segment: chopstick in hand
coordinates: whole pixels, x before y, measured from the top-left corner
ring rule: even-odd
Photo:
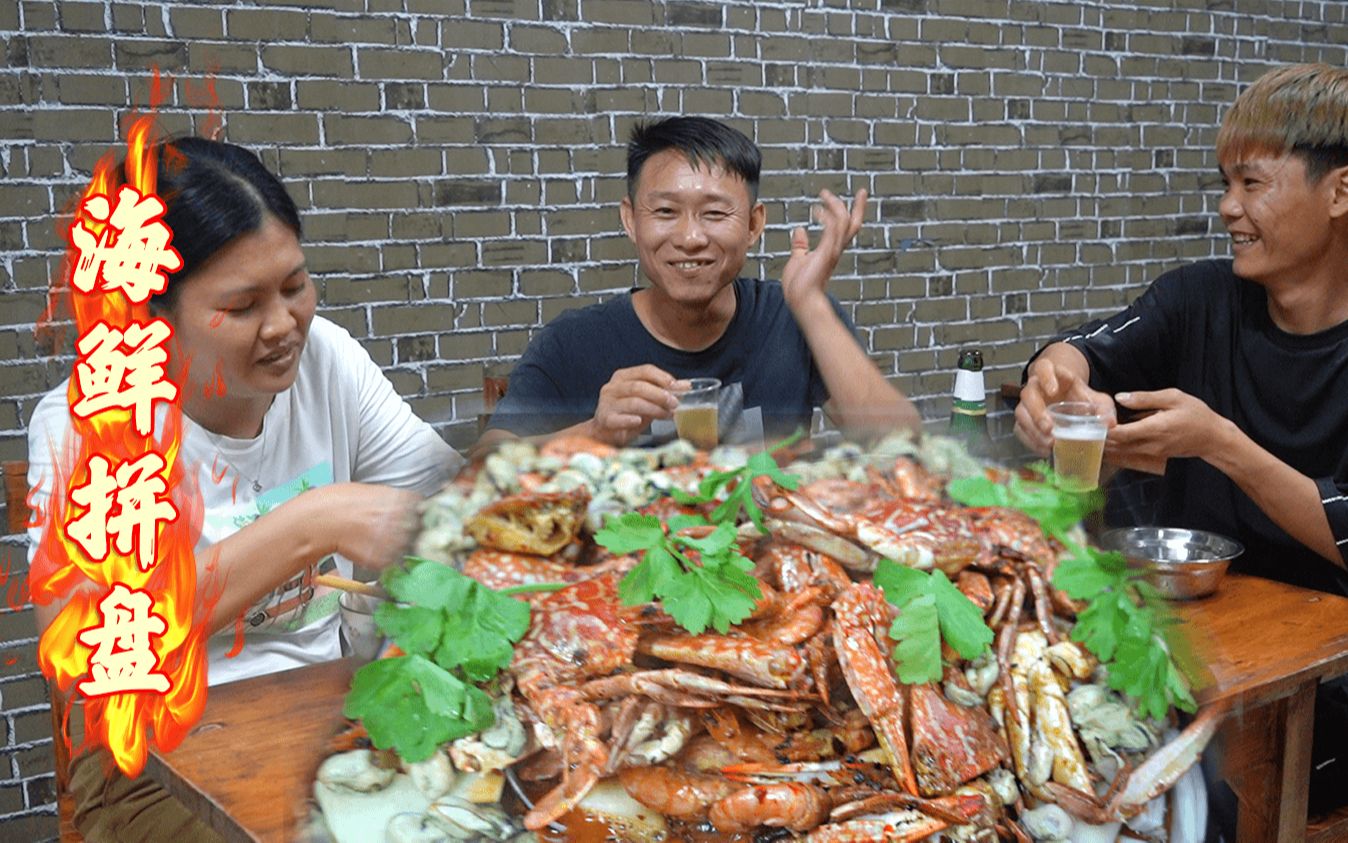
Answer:
[[[339,576],[326,574],[321,574],[314,577],[315,584],[329,587],[344,591],[370,596],[385,600],[389,599],[388,593],[378,584],[360,582]]]

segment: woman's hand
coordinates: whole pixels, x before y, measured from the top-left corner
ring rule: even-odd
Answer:
[[[310,531],[322,555],[336,552],[362,568],[381,570],[399,562],[410,548],[420,524],[419,508],[422,498],[418,493],[382,485],[358,483],[342,483],[316,488],[295,499],[308,505],[301,527]]]

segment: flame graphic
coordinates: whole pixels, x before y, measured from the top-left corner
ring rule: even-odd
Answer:
[[[76,692],[75,683],[86,676],[92,649],[77,640],[80,630],[103,624],[97,605],[115,582],[151,592],[154,611],[166,620],[167,631],[150,642],[159,660],[156,670],[169,676],[172,687],[165,693],[129,692],[85,698],[86,744],[105,744],[122,772],[133,778],[142,770],[151,741],[163,752],[177,746],[200,716],[206,700],[206,606],[197,609],[197,573],[194,551],[204,511],[193,468],[179,461],[183,419],[176,401],[169,405],[158,438],[136,434],[129,410],[105,410],[85,419],[70,416],[72,436],[55,446],[50,494],[34,521],[45,525],[29,574],[30,597],[37,604],[66,601],[59,615],[40,637],[38,657],[42,672],[70,699]],[[178,518],[159,526],[155,566],[141,572],[134,553],[121,554],[112,546],[104,562],[90,562],[79,545],[66,536],[63,526],[83,510],[70,501],[70,490],[88,482],[88,457],[102,455],[115,465],[152,451],[165,458],[164,477]],[[78,337],[100,320],[117,329],[151,320],[148,304],[133,305],[120,290],[79,293],[73,289],[70,276],[78,255],[68,238],[66,259],[50,290],[47,311],[38,327],[39,335],[49,336],[56,321],[72,317]],[[145,194],[155,193],[157,172],[155,111],[163,97],[158,71],[152,79],[149,110],[129,124],[124,166],[119,167],[112,150],[100,160],[76,207],[95,194],[113,196],[123,183]],[[75,377],[67,394],[72,405],[80,398]],[[101,234],[103,224],[84,218],[89,230]],[[183,379],[169,374],[181,391]]]
[[[26,607],[30,602],[26,580],[20,577],[11,579],[12,573],[13,555],[12,551],[7,549],[0,560],[0,588],[3,592],[4,604],[13,611],[19,611]]]

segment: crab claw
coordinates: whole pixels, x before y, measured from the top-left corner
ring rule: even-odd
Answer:
[[[1095,825],[1126,821],[1141,812],[1146,804],[1174,785],[1198,760],[1228,711],[1227,704],[1216,704],[1205,708],[1177,737],[1159,749],[1137,768],[1119,773],[1126,779],[1111,784],[1109,800],[1103,804],[1094,795],[1051,781],[1045,783],[1044,787],[1060,807],[1077,817]]]
[[[1175,739],[1154,753],[1131,773],[1125,784],[1109,802],[1109,812],[1125,819],[1134,816],[1152,799],[1164,792],[1178,781],[1180,777],[1198,761],[1229,709],[1224,703],[1206,707]]]

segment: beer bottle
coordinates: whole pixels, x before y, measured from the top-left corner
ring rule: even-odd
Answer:
[[[991,454],[992,444],[988,430],[986,396],[983,372],[983,360],[981,351],[974,349],[965,349],[960,352],[954,385],[952,413],[949,428],[950,435],[963,441],[973,456],[986,457]]]

